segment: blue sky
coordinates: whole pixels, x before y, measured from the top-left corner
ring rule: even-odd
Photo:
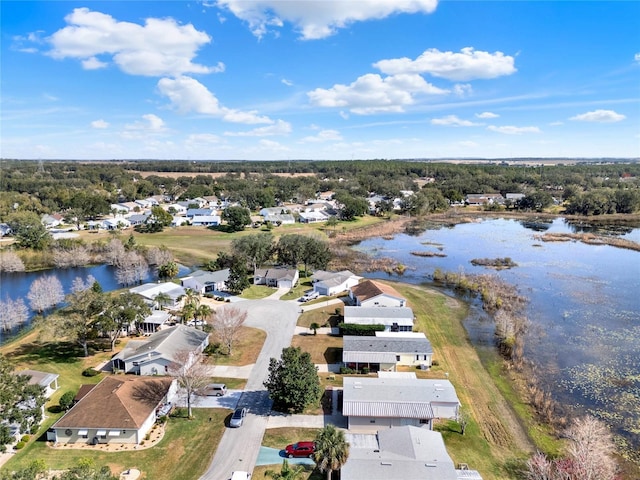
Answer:
[[[640,157],[640,2],[368,0],[286,0],[128,1],[83,2],[69,1],[1,1],[1,157],[41,159],[195,159],[234,160],[559,157]]]

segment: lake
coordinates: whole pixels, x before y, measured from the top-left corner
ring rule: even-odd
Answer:
[[[525,356],[539,368],[544,383],[558,401],[595,415],[613,427],[628,450],[640,447],[640,283],[640,252],[601,245],[589,245],[576,242],[544,242],[535,237],[545,233],[570,233],[595,230],[591,225],[573,225],[560,218],[552,221],[540,222],[522,222],[510,219],[493,219],[428,230],[416,236],[401,234],[389,240],[374,238],[363,241],[354,248],[378,257],[389,257],[408,267],[404,274],[392,278],[409,283],[429,283],[436,267],[446,271],[471,273],[493,273],[519,289],[520,293],[528,298],[527,314],[531,324],[526,340]],[[493,323],[481,311],[475,310],[465,323],[471,339],[480,348],[491,346],[493,341]],[[511,269],[498,271],[470,264],[471,259],[509,257],[519,266]],[[607,228],[607,233],[640,243],[640,228]],[[417,257],[410,252],[437,252],[447,257]],[[376,278],[389,278],[389,274],[378,272],[366,276]]]
[[[111,291],[123,288],[118,283],[115,276],[115,268],[108,265],[97,265],[93,266],[69,268],[65,269],[55,269],[32,272],[8,273],[0,273],[0,301],[9,298],[15,300],[22,298],[29,307],[27,295],[34,280],[41,277],[55,275],[60,281],[66,294],[70,293],[72,284],[75,278],[80,278],[85,282],[90,275],[94,277],[100,284],[104,292]],[[22,329],[29,326],[29,321],[25,325],[14,329],[10,332],[0,332],[0,344],[5,342]],[[150,273],[144,282],[156,281],[157,277],[150,268]],[[180,265],[179,276],[185,276],[190,270]]]

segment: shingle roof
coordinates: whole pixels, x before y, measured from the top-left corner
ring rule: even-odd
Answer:
[[[413,325],[414,314],[411,308],[407,307],[372,307],[344,306],[344,319],[345,323],[378,324],[388,324],[397,323]]]
[[[44,387],[48,386],[60,376],[54,373],[45,372],[33,370],[28,369],[17,372],[18,375],[30,376],[28,383],[31,385],[39,385]]]
[[[88,393],[75,405],[55,424],[53,428],[90,428],[125,429],[139,428],[165,397],[174,379],[167,377],[152,377],[110,376],[105,378]]]
[[[361,302],[379,295],[384,294],[401,299],[405,298],[396,290],[392,287],[388,285],[371,280],[366,280],[351,288],[354,297],[358,298]]]

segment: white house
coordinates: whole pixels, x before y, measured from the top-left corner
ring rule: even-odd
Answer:
[[[397,290],[390,286],[383,283],[372,280],[366,280],[350,288],[350,297],[357,306],[368,307],[378,306],[381,307],[406,307],[406,300]]]
[[[166,211],[171,213],[172,211],[174,215],[185,215],[187,211],[186,207],[177,203],[171,203],[173,204],[168,204],[162,205],[162,208]]]
[[[272,268],[270,269],[256,269],[254,273],[254,285],[265,285],[280,288],[293,288],[297,283],[299,279],[299,273],[297,269]]]
[[[183,325],[177,325],[159,331],[143,340],[130,340],[122,351],[118,352],[111,360],[112,370],[116,372],[132,373],[139,375],[166,375],[171,364],[178,363],[183,352],[188,352],[193,355],[188,363],[192,362],[195,355],[202,352],[209,343],[209,333]]]
[[[446,449],[441,433],[413,426],[399,426],[391,428],[378,430],[376,434],[360,434],[346,433],[346,439],[350,445],[348,458],[340,471],[340,479],[345,480],[391,480],[395,479],[412,480],[482,480],[480,474],[473,470],[457,470]]]
[[[213,216],[218,212],[214,209],[212,208],[190,208],[186,211],[185,216],[192,218],[202,216]]]
[[[332,296],[347,290],[358,284],[362,277],[358,276],[347,270],[336,272],[331,272],[319,270],[315,272],[311,277],[313,284],[313,289],[322,295]]]
[[[57,444],[140,444],[156,422],[159,410],[174,399],[177,391],[177,381],[170,377],[161,377],[109,376],[96,385],[69,410],[64,416],[53,425],[53,440]]]
[[[215,292],[216,291],[227,291],[226,282],[229,278],[230,269],[224,269],[214,272],[201,270],[197,270],[191,273],[187,276],[180,279],[181,285],[185,288],[189,288],[202,294]]]
[[[160,294],[166,294],[170,300],[164,305],[171,308],[179,307],[181,299],[186,293],[185,289],[181,286],[171,282],[164,282],[162,283],[148,283],[129,289],[130,292],[140,295],[146,300],[149,305],[154,305],[156,302],[156,297]]]
[[[396,333],[384,332],[376,332],[376,336],[343,336],[343,345],[342,361],[345,367],[357,370],[365,368],[372,372],[383,371],[396,371],[397,366],[423,367],[428,368],[432,363],[433,349],[429,341],[423,333],[415,332],[400,332]]]
[[[412,309],[408,307],[368,307],[344,306],[344,323],[364,325],[384,325],[385,331],[392,332],[412,332],[414,323],[414,315]]]
[[[329,215],[321,211],[310,211],[308,212],[299,212],[299,218],[301,223],[311,223],[326,222],[330,218]]]
[[[30,377],[27,384],[34,385],[38,385],[44,388],[44,392],[45,398],[49,398],[59,387],[58,382],[59,375],[58,374],[28,369],[16,372],[19,375]]]
[[[372,432],[386,428],[407,425],[432,427],[432,419],[457,419],[460,403],[454,388],[449,380],[408,378],[406,375],[398,376],[387,374],[383,378],[365,377],[343,377],[343,413],[348,419],[348,429],[357,432]]]
[[[191,224],[194,226],[216,226],[220,225],[221,221],[221,217],[217,215],[195,215],[191,217]]]

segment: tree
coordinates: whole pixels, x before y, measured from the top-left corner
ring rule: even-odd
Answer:
[[[319,269],[325,269],[327,266],[331,258],[331,252],[328,243],[323,240],[308,236],[303,241],[302,259],[304,266],[305,276],[307,273],[308,266]]]
[[[309,327],[313,332],[314,337],[316,334],[317,336],[317,331],[320,327],[320,325],[316,322],[312,322]]]
[[[310,353],[301,351],[300,347],[288,347],[283,349],[280,361],[274,358],[270,359],[268,379],[264,383],[274,404],[274,409],[285,412],[301,413],[307,406],[318,402],[322,392],[316,366],[312,363]]]
[[[62,285],[58,278],[52,275],[40,277],[33,281],[27,296],[29,300],[31,308],[39,314],[43,314],[50,308],[54,307],[65,299]]]
[[[44,388],[37,385],[29,385],[29,376],[16,374],[14,367],[11,363],[4,355],[0,354],[0,418],[11,423],[20,423],[22,431],[29,432],[34,425],[38,425],[41,419],[42,413],[41,406],[45,403],[44,392]],[[0,435],[0,450],[13,438],[6,439],[6,435]]]
[[[0,301],[0,329],[3,331],[8,331],[16,326],[25,322],[28,318],[29,311],[22,298],[15,300],[8,297],[4,301]]]
[[[305,471],[304,466],[300,465],[290,466],[287,460],[285,459],[282,464],[281,470],[278,472],[271,470],[265,471],[264,475],[275,480],[296,480],[300,479]]]
[[[349,453],[349,445],[345,438],[344,431],[337,429],[334,425],[329,424],[319,431],[315,439],[316,449],[314,456],[314,461],[321,472],[326,472],[326,476],[327,480],[331,479],[333,471],[337,471],[346,463]]]
[[[60,477],[55,477],[61,480],[117,480],[117,477],[113,476],[109,466],[96,467],[94,461],[88,458],[83,458],[78,461],[78,464],[60,475]]]
[[[237,294],[243,293],[241,292],[251,285],[247,276],[246,261],[244,258],[233,256],[233,262],[229,268],[229,276],[225,283],[226,288],[232,293]]]
[[[184,389],[187,405],[187,414],[190,419],[192,416],[192,404],[193,396],[209,382],[209,378],[207,366],[203,362],[203,357],[201,353],[195,353],[187,350],[177,351],[174,357],[175,361],[168,367],[168,374],[177,379],[179,385]]]
[[[105,295],[95,291],[90,285],[83,289],[71,293],[65,297],[67,305],[48,323],[44,327],[49,330],[55,338],[66,338],[82,347],[84,352],[85,358],[89,356],[88,346],[90,341],[98,337],[100,330],[100,323],[97,321],[98,315],[104,311],[107,304]]]
[[[208,318],[212,315],[213,311],[210,306],[205,304],[202,304],[198,306],[194,312],[194,316],[195,320],[201,320],[205,322]],[[204,324],[203,326],[203,331],[204,329]]]
[[[43,480],[49,477],[44,459],[37,459],[31,461],[26,467],[9,472],[8,471],[0,472],[0,480]],[[0,428],[4,428],[8,431],[8,427],[4,426]]]
[[[0,253],[0,272],[24,272],[25,268],[24,264],[22,260],[15,252],[9,251],[4,252]]]
[[[172,303],[172,299],[170,295],[165,292],[159,292],[156,296],[155,294],[154,300],[155,304],[159,310],[163,310],[164,307],[171,304]]]
[[[254,271],[260,265],[267,261],[271,256],[273,252],[273,235],[270,233],[258,233],[237,238],[232,241],[231,247],[234,255],[240,257],[246,258],[253,268]]]
[[[119,295],[114,295],[107,297],[103,311],[99,315],[96,321],[96,329],[109,338],[111,347],[111,351],[115,351],[115,345],[123,330],[128,330],[132,325],[139,331],[139,325],[143,322],[145,318],[151,314],[151,310],[142,297],[132,293],[127,292]]]
[[[179,268],[176,262],[172,261],[166,263],[159,266],[158,269],[158,277],[165,279],[171,279],[177,276],[179,272]]]
[[[72,391],[67,391],[60,397],[59,401],[59,405],[62,411],[65,411],[69,409],[73,404],[76,394]]]
[[[50,234],[42,223],[38,215],[33,212],[16,212],[9,217],[6,222],[11,228],[15,242],[13,243],[19,248],[31,248],[35,250],[44,250],[51,242],[52,238]]]
[[[237,339],[248,315],[246,311],[234,306],[224,306],[217,309],[216,313],[213,320],[213,328],[216,335],[227,349],[228,355],[231,355],[233,346]]]
[[[245,226],[251,223],[250,211],[246,208],[237,206],[233,206],[225,209],[222,215],[222,219],[226,221],[230,230],[233,232],[245,230],[244,229]]]
[[[543,454],[539,452],[528,460],[525,474],[526,480],[613,480],[617,474],[617,466],[613,456],[615,449],[611,434],[603,423],[590,416],[575,419],[565,433],[569,441],[566,452],[566,456],[562,458],[550,459]]]

